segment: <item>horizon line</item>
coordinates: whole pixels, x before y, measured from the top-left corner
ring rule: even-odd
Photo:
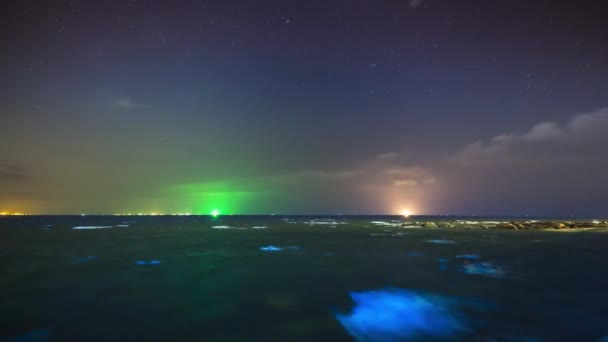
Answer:
[[[381,216],[409,218],[424,217],[469,217],[492,218],[508,218],[523,217],[536,218],[540,217],[555,218],[608,218],[608,214],[598,215],[568,215],[546,214],[414,214],[405,216],[401,214],[377,213],[344,214],[338,213],[286,213],[264,214],[259,213],[239,214],[221,214],[217,215],[194,213],[148,213],[126,214],[104,213],[21,213],[5,213],[3,212],[0,217],[45,216],[75,216],[79,217],[94,216],[106,216],[123,217],[127,216],[146,217],[187,217],[191,216],[212,217],[218,217],[229,216],[233,217],[244,216],[258,216],[262,217],[281,216],[315,216],[320,217],[339,216],[348,217]]]

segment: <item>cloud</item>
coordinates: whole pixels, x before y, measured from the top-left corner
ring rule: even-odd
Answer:
[[[348,169],[315,171],[303,171],[274,178],[276,187],[282,189],[289,188],[284,182],[288,179],[292,188],[300,193],[310,192],[309,198],[314,198],[317,202],[320,196],[325,206],[334,205],[338,207],[365,207],[373,213],[399,213],[405,208],[419,213],[429,210],[428,200],[441,184],[440,177],[433,168],[416,164],[396,153],[376,155]]]
[[[414,186],[418,185],[418,182],[416,180],[408,179],[404,179],[400,180],[397,180],[392,183],[396,186]]]
[[[423,5],[423,0],[409,0],[409,7],[412,8],[417,8]]]
[[[230,176],[214,174],[215,182],[209,182],[209,175],[198,174],[189,179],[186,185],[169,181],[166,186],[172,188],[168,196],[159,195],[159,202],[163,198],[179,199],[186,209],[190,203],[221,203],[235,207],[234,212],[259,213],[365,213],[397,213],[407,208],[415,213],[454,214],[522,214],[563,215],[605,212],[605,191],[608,187],[608,177],[604,175],[608,162],[604,156],[608,138],[604,133],[608,128],[608,107],[587,113],[577,114],[564,121],[543,121],[518,131],[498,134],[489,139],[479,140],[445,155],[426,155],[411,153],[404,149],[402,154],[391,151],[337,167],[315,168],[303,161],[297,169],[277,170],[273,173],[248,174],[244,171]]]
[[[257,207],[258,212],[272,212],[278,207],[288,213],[308,212],[313,213],[361,213],[362,207],[369,213],[399,213],[405,208],[418,213],[426,209],[424,202],[426,196],[439,184],[438,177],[432,169],[421,165],[414,165],[395,152],[371,157],[347,168],[303,169],[273,174],[248,177],[219,179],[212,182],[194,182],[184,185],[174,185],[170,191],[180,196],[194,196],[189,202],[221,202],[230,203],[246,211],[250,207]]]
[[[604,170],[608,167],[608,160],[605,156],[608,143],[608,108],[601,108],[590,112],[576,114],[562,123],[550,121],[541,122],[519,132],[500,134],[488,140],[478,140],[464,147],[451,156],[432,165],[440,176],[443,196],[434,198],[434,204],[453,213],[475,212],[495,214],[499,213],[510,214],[517,213],[551,215],[595,215],[605,212],[605,191],[608,187],[608,178]]]
[[[0,160],[0,180],[13,180],[11,181],[19,180],[23,180],[27,178],[27,174],[26,169],[22,166],[10,161],[6,160]]]
[[[377,156],[376,158],[382,160],[386,160],[393,159],[399,157],[399,154],[395,152],[386,152],[388,153],[384,153]]]
[[[305,170],[287,173],[273,175],[268,177],[269,180],[279,183],[297,183],[304,184],[308,183],[337,182],[348,183],[361,188],[377,188],[399,186],[413,186],[433,184],[438,181],[432,169],[421,165],[416,165],[400,159],[400,155],[396,153],[386,153],[378,155],[348,169],[320,170]]]
[[[360,170],[353,169],[355,170],[305,170],[286,173],[269,176],[268,178],[276,182],[292,182],[290,183],[317,181],[342,181],[352,179],[360,175]]]
[[[608,144],[608,138],[604,133],[608,128],[608,106],[588,113],[576,114],[566,123],[561,125],[550,121],[538,123],[522,133],[510,133],[498,135],[487,141],[479,140],[466,146],[453,157],[448,158],[449,161],[465,165],[472,165],[483,162],[494,162],[502,160],[513,161],[514,158],[532,157],[540,159],[544,159],[556,153],[579,150],[586,145],[592,148],[598,145],[597,140],[603,140]]]
[[[144,106],[142,104],[137,102],[130,97],[122,97],[116,100],[115,99],[114,105],[121,108],[126,109],[132,109]]]

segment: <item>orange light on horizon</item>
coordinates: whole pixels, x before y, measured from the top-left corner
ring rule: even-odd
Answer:
[[[412,212],[408,209],[403,209],[400,213],[402,216],[407,217],[411,216],[412,214]]]
[[[0,216],[25,216],[26,214],[27,213],[17,212],[0,212]]]

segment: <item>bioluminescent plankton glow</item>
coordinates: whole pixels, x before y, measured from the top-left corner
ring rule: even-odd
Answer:
[[[504,278],[508,276],[508,274],[504,267],[495,264],[491,262],[478,262],[474,263],[468,263],[461,266],[460,270],[465,273],[475,275],[480,275],[493,278]]]
[[[476,260],[481,259],[481,256],[476,254],[463,254],[462,255],[458,255],[455,257],[459,259],[470,260]]]
[[[449,302],[437,297],[422,295],[412,291],[404,290],[379,290],[364,292],[356,292],[349,294],[356,305],[350,314],[339,314],[335,317],[357,341],[397,341],[418,338],[446,338],[454,336],[466,328],[455,308]]]
[[[434,239],[430,240],[427,240],[426,242],[434,244],[447,245],[451,245],[459,243],[457,242],[452,240],[442,239]]]
[[[260,247],[261,252],[262,251],[269,252],[276,252],[281,251],[284,249],[281,247],[271,245],[267,246]]]

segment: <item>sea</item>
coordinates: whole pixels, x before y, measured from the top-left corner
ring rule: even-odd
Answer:
[[[608,337],[608,234],[595,232],[506,231],[479,229],[443,229],[401,228],[404,218],[392,216],[96,216],[25,216],[0,218],[0,341],[488,341],[578,341],[607,342]]]

